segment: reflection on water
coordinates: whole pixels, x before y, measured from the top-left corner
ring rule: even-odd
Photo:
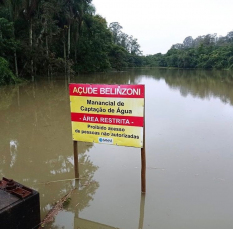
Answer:
[[[220,99],[225,103],[229,103],[233,106],[233,88],[232,90],[233,82],[233,72],[227,71],[214,71],[208,70],[210,71],[198,70],[176,70],[158,69],[154,70],[150,69],[144,72],[145,76],[153,78],[159,80],[165,80],[166,84],[172,89],[180,91],[181,95],[185,97],[188,95],[192,95],[192,96],[204,99],[208,99],[211,97],[216,97]]]
[[[1,114],[0,118],[1,124],[0,138],[1,136],[0,147],[1,156],[0,165],[1,176],[9,177],[38,190],[41,197],[41,212],[43,217],[51,207],[53,203],[67,193],[74,185],[72,181],[46,184],[47,181],[65,180],[69,178],[73,178],[73,166],[74,164],[72,152],[72,146],[69,107],[69,103],[67,95],[67,85],[62,87],[53,83],[43,82],[41,84],[25,85],[21,87],[19,95],[17,94],[18,86],[12,87],[13,86],[1,88],[1,92],[0,105]],[[86,178],[80,182],[82,188],[79,191],[79,195],[84,197],[78,206],[80,210],[86,207],[98,187],[98,182],[90,185],[85,185],[84,182],[89,183],[93,182],[93,176],[98,167],[93,164],[89,157],[85,154],[94,144],[79,143],[79,153],[81,172],[81,177]]]
[[[139,69],[115,73],[107,73],[77,76],[70,82],[89,83],[118,84],[146,84],[146,117],[147,189],[146,196],[140,194],[140,153],[138,149],[87,143],[78,143],[80,177],[83,178],[78,182],[74,180],[74,163],[72,143],[69,100],[67,80],[61,78],[45,80],[41,79],[25,85],[0,87],[0,175],[13,179],[40,192],[41,208],[42,219],[57,200],[61,198],[72,189],[76,188],[72,195],[71,200],[47,228],[125,228],[129,229],[142,228],[193,228],[230,228],[233,222],[231,215],[233,203],[229,196],[233,189],[233,170],[232,166],[233,158],[232,150],[233,120],[233,73],[228,71],[169,70],[163,69]]]
[[[111,73],[111,78],[109,73],[100,75],[101,74],[94,75],[94,78],[90,77],[83,76],[78,78],[78,82],[89,83],[124,84],[139,84],[143,78],[152,78],[156,80],[165,80],[166,84],[172,89],[179,90],[182,96],[192,95],[192,96],[204,99],[207,99],[211,97],[216,97],[220,99],[225,103],[229,103],[233,106],[233,72],[231,71],[195,70],[154,69],[139,69],[135,70],[127,71],[119,73]]]
[[[11,158],[10,167],[11,167],[15,164],[16,160],[17,152],[18,145],[18,141],[16,140],[11,140],[10,143],[10,150]]]

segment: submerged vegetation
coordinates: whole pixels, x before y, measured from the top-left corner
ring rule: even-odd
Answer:
[[[232,69],[233,65],[233,31],[228,33],[226,37],[217,37],[215,33],[197,37],[195,40],[190,36],[185,38],[183,43],[172,45],[171,49],[165,54],[158,53],[153,55],[143,56],[137,40],[131,36],[126,34],[122,30],[122,26],[117,22],[113,22],[108,25],[106,19],[99,15],[95,14],[95,8],[91,0],[0,0],[0,84],[7,84],[16,82],[21,78],[31,77],[33,80],[35,75],[51,75],[57,73],[99,72],[111,69],[120,70],[127,67],[164,67],[179,68]]]

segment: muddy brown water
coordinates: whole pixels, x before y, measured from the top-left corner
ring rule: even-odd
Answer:
[[[121,84],[145,84],[146,92],[146,123],[147,193],[142,196],[140,190],[140,149],[88,143],[79,143],[79,150],[80,174],[83,178],[79,183],[74,181],[73,158],[68,85],[68,81],[65,77],[39,78],[34,82],[23,85],[0,87],[0,176],[10,178],[39,191],[41,204],[41,215],[43,219],[55,202],[76,186],[77,189],[72,194],[70,201],[56,216],[54,221],[44,228],[87,229],[109,229],[113,228],[128,229],[144,228],[159,229],[220,229],[232,228],[233,220],[233,73],[226,71],[201,71],[187,70],[141,69],[115,73],[108,73],[88,75],[82,75],[71,78],[69,82],[86,83]]]

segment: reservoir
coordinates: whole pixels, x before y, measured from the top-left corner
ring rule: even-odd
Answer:
[[[62,76],[49,78],[45,77],[37,77],[35,81],[20,85],[13,85],[0,87],[0,176],[10,178],[39,192],[41,205],[41,218],[43,219],[54,204],[71,190],[75,188],[68,203],[66,203],[63,210],[59,211],[54,220],[45,227],[55,229],[59,228],[72,229],[82,228],[105,229],[117,228],[122,229],[220,229],[227,229],[232,228],[233,222],[232,214],[233,210],[233,139],[233,72],[228,71],[149,69],[133,69],[122,72],[100,73],[89,75],[80,75],[69,78]],[[74,164],[70,108],[68,83],[109,84],[145,84],[146,112],[145,117],[147,169],[146,169],[147,191],[145,195],[141,195],[141,158],[140,149],[136,148],[79,142],[78,147],[79,154],[80,182],[74,180]]]

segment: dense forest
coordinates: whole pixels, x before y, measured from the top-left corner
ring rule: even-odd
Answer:
[[[137,40],[132,36],[128,35],[122,31],[122,26],[117,22],[113,22],[108,25],[106,19],[95,13],[95,8],[91,0],[0,0],[0,84],[16,82],[23,78],[33,78],[37,75],[52,75],[56,73],[62,73],[69,74],[83,72],[89,72],[106,71],[111,69],[118,70],[128,67],[163,67],[186,68],[206,68],[231,69],[233,65],[233,31],[228,33],[226,37],[219,37],[215,34],[210,34],[198,37],[194,39],[190,36],[184,39],[183,43],[173,45],[165,55],[160,53],[153,55],[143,56]]]
[[[136,39],[122,32],[122,26],[117,22],[113,22],[108,26],[106,20],[101,16],[95,14],[95,6],[91,4],[92,0],[0,0],[0,84],[13,82],[23,77],[35,77],[35,75],[48,75],[56,73],[86,72],[103,71],[113,68],[119,70],[125,67],[133,67],[138,66],[139,56],[141,54],[140,47]]]

